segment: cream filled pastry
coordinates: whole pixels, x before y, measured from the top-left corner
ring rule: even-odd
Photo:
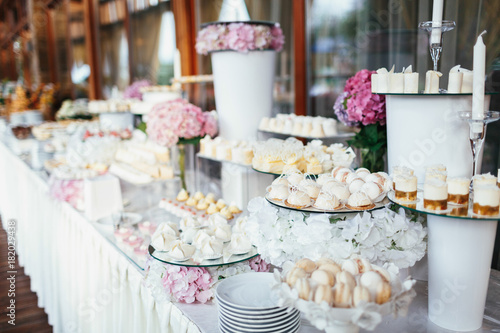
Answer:
[[[310,179],[305,179],[301,181],[300,185],[305,192],[313,199],[317,198],[320,192],[321,188],[314,180]]]
[[[196,228],[190,227],[191,228],[183,229],[183,231],[181,234],[181,240],[186,243],[190,244],[193,242],[194,238],[199,230],[200,229]]]
[[[372,173],[367,169],[365,168],[358,168],[355,172],[360,178],[364,179],[369,175]]]
[[[215,237],[216,237],[224,242],[230,241],[232,233],[230,225],[225,225],[223,226],[216,226],[212,231]]]
[[[394,177],[395,189],[395,196],[396,200],[403,201],[415,201],[417,198],[417,177],[413,175],[407,174],[401,174]]]
[[[499,213],[500,193],[500,189],[495,185],[477,185],[474,189],[473,209],[473,213],[476,214],[486,216],[497,216]]]
[[[467,178],[451,178],[447,180],[448,186],[448,202],[451,203],[461,205],[469,203],[469,192],[470,180]]]
[[[334,195],[330,194],[326,192],[321,192],[316,199],[316,200],[313,206],[314,207],[318,209],[325,210],[333,210],[337,209],[341,207],[341,204],[338,198]]]
[[[357,178],[353,180],[352,181],[349,185],[348,190],[349,188],[350,193],[354,193],[358,191],[362,188],[365,183],[365,181],[364,180],[360,178]]]
[[[269,194],[269,198],[273,199],[274,200],[285,200],[288,198],[289,194],[289,188],[287,185],[279,184],[277,185],[271,185],[270,191]]]
[[[180,226],[181,230],[185,230],[189,228],[198,228],[201,226],[201,222],[196,218],[191,216],[187,216],[187,217],[182,218],[180,222]]]
[[[322,186],[326,183],[335,179],[330,175],[332,174],[327,173],[326,174],[322,174],[318,176],[317,181],[316,179],[317,184]]]
[[[290,172],[286,177],[286,178],[290,185],[298,185],[304,178],[303,174],[298,172]]]
[[[339,182],[345,183],[348,177],[352,172],[350,169],[346,168],[341,168],[343,169],[338,170],[335,177],[335,180]]]
[[[170,222],[163,222],[159,224],[155,232],[156,233],[165,233],[170,234],[176,237],[180,236],[179,235],[179,231],[177,225],[177,224]]]
[[[299,209],[307,207],[311,205],[311,199],[309,195],[305,192],[300,190],[295,190],[290,193],[288,197],[285,201],[285,204],[290,207]]]
[[[246,253],[250,251],[252,247],[252,244],[249,238],[245,235],[241,233],[237,233],[239,234],[234,234],[231,236],[231,240],[230,247],[232,253],[237,254],[242,254]]]
[[[359,191],[350,195],[346,205],[349,209],[358,210],[364,210],[373,208],[375,206],[367,194],[361,191]]]
[[[435,179],[431,179],[424,183],[424,208],[432,210],[447,210],[448,192],[448,187],[446,182],[439,180]]]
[[[246,233],[247,221],[247,217],[240,217],[239,216],[232,227],[232,230],[233,234],[238,233]]]
[[[284,185],[288,186],[289,184],[288,180],[282,176],[281,176],[277,178],[272,182],[272,185]]]
[[[196,246],[197,248],[201,248],[201,247],[206,240],[210,239],[211,235],[205,231],[203,230],[198,230],[198,231],[195,235],[192,241],[192,244]]]

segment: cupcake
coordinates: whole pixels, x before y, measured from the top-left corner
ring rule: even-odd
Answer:
[[[469,203],[469,192],[470,180],[466,178],[449,178],[447,184],[448,182],[448,202],[453,204],[462,205]]]
[[[487,216],[497,216],[499,213],[500,193],[500,189],[495,185],[477,185],[474,190],[473,209],[473,213],[478,215]]]
[[[447,210],[448,194],[448,186],[446,182],[439,180],[435,179],[431,179],[424,183],[424,208],[431,210]]]

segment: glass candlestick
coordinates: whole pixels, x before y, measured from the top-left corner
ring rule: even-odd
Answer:
[[[473,161],[473,176],[477,175],[478,172],[477,167],[477,161],[478,157],[483,145],[486,132],[487,124],[496,121],[500,119],[500,112],[494,111],[486,111],[484,114],[484,119],[472,119],[472,111],[463,111],[462,112],[458,112],[459,118],[465,121],[467,121],[470,127],[470,133],[469,137],[471,146]],[[472,182],[471,185],[472,188]]]
[[[424,22],[419,23],[419,29],[427,31],[429,35],[429,47],[430,53],[433,63],[433,70],[436,71],[438,70],[438,63],[442,50],[442,37],[444,33],[454,29],[456,25],[454,21],[445,21],[439,22],[434,22],[430,21]]]

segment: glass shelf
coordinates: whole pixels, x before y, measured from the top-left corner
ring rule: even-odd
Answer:
[[[248,164],[243,164],[227,160],[222,160],[211,157],[198,153],[196,156],[199,158],[221,163],[227,163],[242,167],[249,168],[250,170],[251,166],[252,165]]]
[[[325,140],[340,139],[351,138],[355,136],[357,134],[354,132],[341,132],[334,136],[317,137],[299,136],[301,135],[286,134],[277,132],[262,130],[257,130],[261,133],[270,134],[274,135],[279,138],[290,138],[288,137],[302,138],[308,140]]]
[[[218,259],[212,260],[201,260],[200,262],[196,262],[192,259],[185,261],[180,262],[169,259],[167,252],[157,251],[150,245],[148,249],[150,255],[157,260],[161,262],[173,265],[189,267],[214,267],[234,264],[246,261],[258,256],[257,249],[253,246],[251,250],[247,253],[239,255],[232,255],[229,257],[222,257]]]
[[[477,215],[472,212],[472,203],[467,204],[463,205],[456,205],[448,203],[448,209],[443,211],[437,211],[429,210],[424,208],[423,196],[423,192],[417,192],[417,201],[411,202],[405,202],[396,200],[394,196],[394,191],[388,192],[388,199],[393,203],[411,211],[423,214],[431,215],[450,218],[472,220],[470,219],[490,221],[495,220],[500,220],[500,215],[494,216],[481,216]]]
[[[425,93],[422,92],[418,93],[372,93],[376,95],[398,96],[472,96],[472,93],[445,93],[447,92],[439,93]],[[494,95],[499,94],[499,92],[485,92],[485,95]]]

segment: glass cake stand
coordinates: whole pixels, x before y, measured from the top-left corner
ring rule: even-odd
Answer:
[[[212,267],[228,265],[234,264],[246,261],[251,259],[257,256],[258,254],[256,247],[254,245],[248,253],[238,255],[234,254],[229,256],[224,256],[218,259],[212,260],[204,259],[206,260],[196,260],[192,258],[188,260],[184,261],[177,261],[173,260],[168,256],[168,252],[160,251],[155,250],[153,246],[149,245],[148,250],[149,254],[155,259],[161,262],[173,265],[191,267]]]
[[[423,192],[417,192],[417,202],[403,202],[395,200],[393,191],[388,197],[392,202],[409,210],[427,215],[428,237],[428,262],[429,280],[428,315],[430,320],[438,326],[455,331],[474,331],[481,328],[484,312],[497,225],[500,216],[480,216],[473,214],[470,204],[459,206],[448,204],[449,209],[442,211],[431,211],[423,208]]]

